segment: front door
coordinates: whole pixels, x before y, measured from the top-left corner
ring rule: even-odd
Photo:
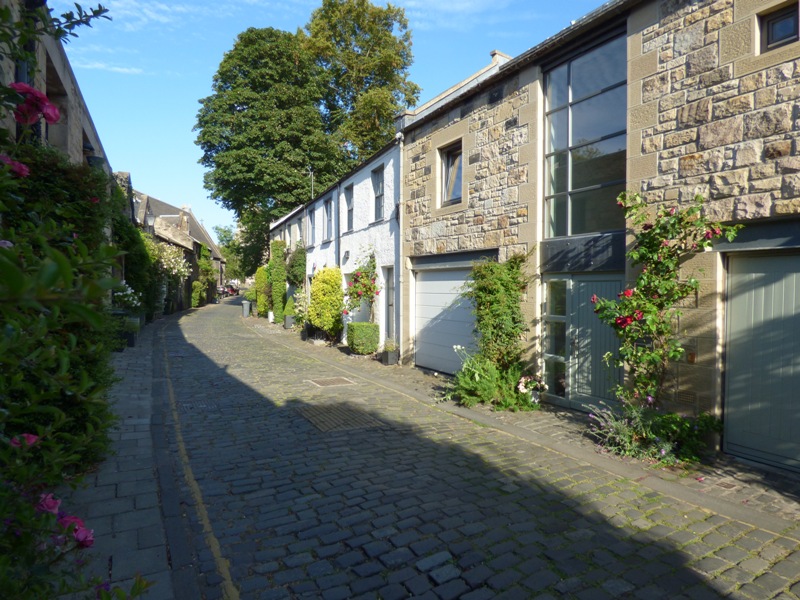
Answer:
[[[613,299],[623,288],[624,282],[622,274],[605,275],[554,275],[545,278],[544,297],[544,338],[543,343],[546,380],[549,388],[547,398],[552,402],[571,408],[588,411],[598,406],[599,401],[614,400],[614,387],[621,382],[621,369],[607,365],[603,358],[606,352],[616,356],[619,345],[618,339],[612,328],[601,321],[594,312],[594,306],[591,302],[592,295]]]

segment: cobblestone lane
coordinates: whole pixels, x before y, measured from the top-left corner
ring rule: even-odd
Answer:
[[[433,599],[532,598],[749,598],[798,598],[800,587],[800,545],[797,527],[768,529],[666,495],[593,464],[423,402],[392,384],[321,359],[321,350],[279,333],[276,326],[247,326],[236,302],[211,306],[158,326],[154,363],[164,394],[155,400],[163,409],[167,439],[200,576],[200,593],[207,598],[429,598]]]

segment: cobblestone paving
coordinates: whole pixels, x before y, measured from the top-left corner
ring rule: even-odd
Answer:
[[[167,324],[163,330],[173,398],[179,429],[167,427],[178,473],[189,466],[180,494],[191,524],[204,596],[254,598],[465,598],[748,598],[798,598],[800,593],[800,544],[797,527],[763,528],[672,497],[547,446],[459,416],[434,403],[421,401],[403,390],[423,391],[431,384],[370,361],[348,361],[333,350],[300,343],[273,326],[255,328],[242,320],[239,304],[231,301],[199,310]],[[355,385],[315,385],[311,380],[348,377]],[[186,465],[179,464],[183,447]]]

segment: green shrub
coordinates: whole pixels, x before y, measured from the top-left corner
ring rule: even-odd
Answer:
[[[275,320],[278,322],[282,321],[284,315],[283,310],[285,301],[286,289],[286,270],[285,255],[286,245],[284,241],[280,240],[274,240],[271,244],[270,258],[268,267],[270,276],[272,305]]]
[[[377,323],[365,322],[350,322],[347,328],[347,342],[350,349],[356,354],[363,355],[376,353],[380,344],[379,335],[379,326]]]
[[[707,441],[710,434],[722,432],[722,424],[715,416],[703,414],[696,418],[686,417],[673,413],[663,413],[649,406],[629,403],[621,403],[616,410],[605,405],[590,415],[590,434],[607,450],[620,455],[666,464],[689,463],[698,461],[702,455],[708,451]]]
[[[284,308],[284,316],[295,316],[295,300],[293,295],[289,295],[287,298],[285,307]]]
[[[244,295],[244,299],[251,302],[252,303],[256,301],[256,292],[255,288],[250,288],[245,291]]]
[[[513,255],[506,262],[488,261],[478,262],[473,265],[471,273],[465,285],[463,296],[471,301],[476,319],[477,340],[480,354],[491,362],[502,371],[509,368],[520,361],[522,353],[520,341],[526,329],[521,309],[522,295],[527,283],[522,271],[526,259],[525,255]]]
[[[286,276],[288,283],[298,288],[305,286],[306,270],[306,250],[302,241],[298,241],[294,250],[290,255],[287,261],[286,272]]]
[[[139,229],[135,227],[128,218],[121,213],[115,216],[113,223],[113,238],[114,244],[124,255],[124,280],[139,296],[144,301],[141,309],[148,321],[152,320],[156,311],[160,309],[161,278],[159,270],[155,262],[151,257]],[[117,187],[114,193],[121,193]]]
[[[195,308],[205,305],[206,286],[201,280],[196,280],[192,282],[192,307]]]
[[[256,295],[256,305],[259,315],[266,317],[268,312],[270,309],[269,305],[271,300],[270,291],[268,290],[267,269],[264,265],[256,269],[254,291]]]
[[[489,360],[480,354],[471,355],[465,352],[463,348],[457,347],[457,351],[462,359],[462,367],[456,374],[445,398],[457,401],[464,406],[471,407],[477,404],[487,404],[501,410],[535,410],[539,408],[538,402],[532,402],[530,393],[521,393],[518,388],[518,383],[523,372],[523,365],[519,362],[502,371]]]
[[[312,280],[310,304],[308,312],[309,322],[323,332],[332,344],[336,341],[343,328],[342,315],[344,308],[344,296],[342,288],[342,276],[339,267],[326,267],[319,271]]]

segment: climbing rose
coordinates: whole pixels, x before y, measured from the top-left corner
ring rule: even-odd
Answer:
[[[41,494],[39,502],[36,507],[40,512],[47,512],[57,514],[61,501],[55,498],[51,492],[47,494]]]
[[[590,299],[590,301],[592,304],[596,304],[598,300],[598,296],[595,294],[593,294]]]
[[[36,444],[39,438],[37,435],[32,434],[28,433],[25,433],[20,436],[16,436],[12,438],[9,443],[13,446],[18,448],[22,447],[23,443],[27,448]]]
[[[73,536],[79,547],[84,548],[88,548],[92,546],[94,542],[93,531],[82,526],[78,526],[73,532]]]
[[[28,166],[12,159],[8,156],[4,154],[0,154],[0,162],[4,163],[10,166],[12,173],[16,176],[22,178],[28,177],[30,173],[30,170]]]
[[[15,119],[22,124],[29,125],[35,124],[42,115],[48,124],[55,124],[60,118],[60,112],[57,106],[51,103],[45,94],[27,84],[19,82],[15,82],[8,86],[18,93],[23,96],[24,100],[16,108],[14,112]]]

